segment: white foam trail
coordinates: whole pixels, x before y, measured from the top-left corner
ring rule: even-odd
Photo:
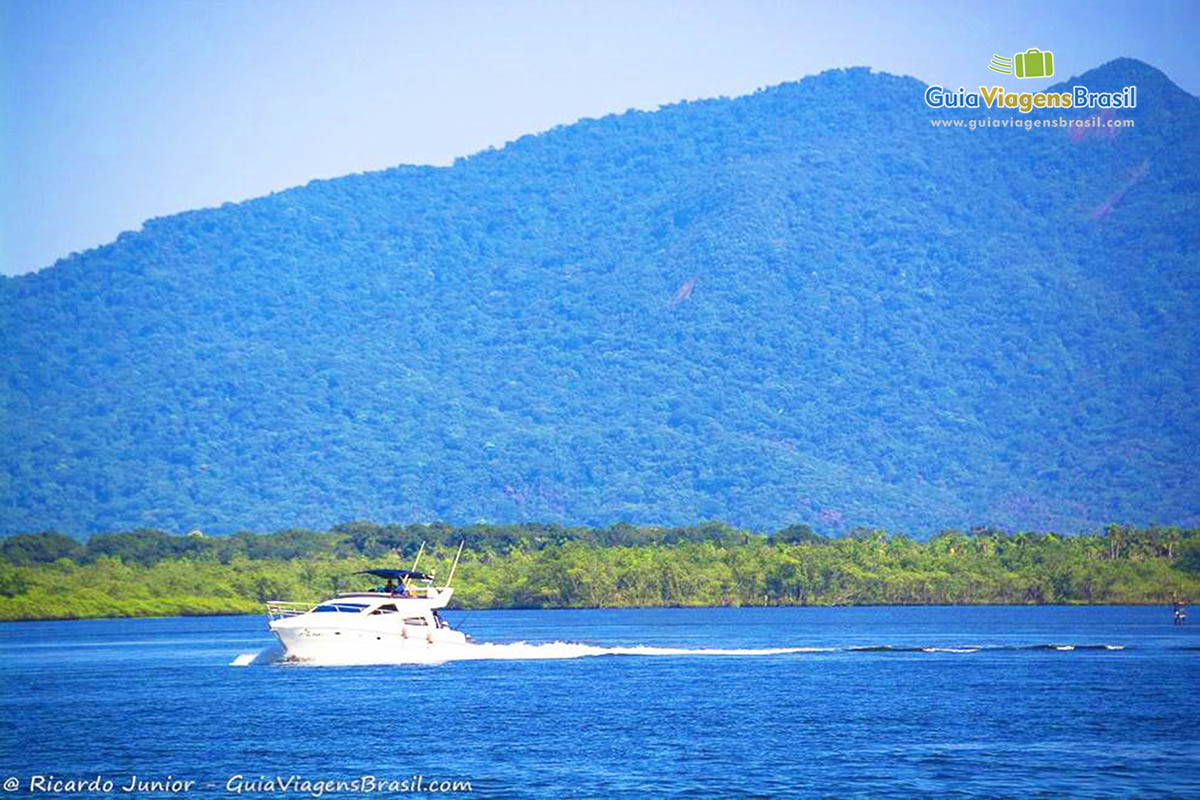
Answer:
[[[451,661],[488,660],[557,660],[602,656],[766,656],[796,653],[829,652],[837,648],[795,647],[761,648],[679,648],[646,646],[606,647],[576,643],[556,641],[550,643],[536,644],[521,642],[504,644],[490,643],[457,645],[443,644],[428,648],[408,648],[390,653],[370,651],[340,653],[335,657],[304,661],[285,660],[277,649],[273,659],[314,666],[354,666],[404,664],[438,664]],[[230,665],[246,666],[252,663],[263,663],[262,654],[247,654],[239,655]]]
[[[1105,650],[1124,650],[1126,646],[1122,645],[1105,645]]]
[[[1071,645],[1058,645],[1053,648],[1058,651],[1071,651],[1075,650],[1075,646]]]
[[[468,659],[492,659],[513,660],[536,659],[566,659],[595,656],[614,655],[643,656],[762,656],[812,652],[828,652],[835,648],[791,647],[761,648],[681,648],[646,646],[604,647],[578,643],[558,642],[538,644],[519,642],[508,644],[467,644],[465,653],[457,658]]]
[[[275,643],[267,646],[256,652],[243,653],[238,655],[234,660],[230,662],[229,666],[249,666],[255,664],[265,664],[272,663],[279,660],[283,657],[283,651],[279,644]]]
[[[927,647],[922,649],[923,652],[930,653],[970,654],[978,652],[981,648],[977,647]]]

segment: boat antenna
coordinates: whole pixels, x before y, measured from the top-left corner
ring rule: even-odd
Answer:
[[[461,541],[449,575],[443,589],[448,588],[453,578],[455,572],[465,543],[465,539]]]
[[[420,559],[423,553],[425,546],[424,540],[421,544],[420,548],[411,568],[409,572],[415,572]]]

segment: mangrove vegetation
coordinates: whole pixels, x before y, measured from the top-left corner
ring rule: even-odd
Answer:
[[[54,532],[17,535],[0,542],[0,620],[258,613],[267,599],[319,600],[340,591],[368,586],[369,579],[354,574],[370,566],[409,566],[424,543],[421,566],[445,577],[459,542],[466,543],[455,579],[455,607],[472,609],[649,606],[922,604],[1163,603],[1200,596],[1200,528],[1110,526],[1091,535],[1012,533],[986,529],[944,532],[924,541],[873,529],[857,529],[832,539],[796,524],[767,536],[714,522],[687,528],[634,527],[568,528],[556,525],[379,525],[357,521],[324,531],[289,529],[270,534],[239,533],[225,538],[147,530],[95,535],[84,543]]]

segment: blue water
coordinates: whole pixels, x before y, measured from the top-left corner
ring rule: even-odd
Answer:
[[[112,797],[132,778],[195,780],[188,797],[236,796],[232,777],[309,780],[312,791],[268,792],[243,787],[241,797],[306,797],[318,791],[317,781],[347,781],[367,774],[382,780],[470,781],[474,797],[781,796],[848,797],[1200,797],[1200,625],[1171,626],[1169,609],[1128,607],[1019,608],[682,609],[447,613],[448,618],[483,642],[582,642],[603,647],[720,648],[833,648],[816,652],[734,655],[607,655],[562,659],[457,661],[433,666],[316,667],[289,665],[229,666],[240,654],[257,652],[271,641],[261,617],[239,617],[0,624],[0,778],[17,777],[25,794],[31,776],[113,780]],[[971,652],[926,652],[924,648],[966,649]]]

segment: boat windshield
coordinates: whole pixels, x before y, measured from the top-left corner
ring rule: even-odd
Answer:
[[[367,607],[365,604],[351,603],[329,603],[319,605],[312,611],[317,612],[361,613]]]

